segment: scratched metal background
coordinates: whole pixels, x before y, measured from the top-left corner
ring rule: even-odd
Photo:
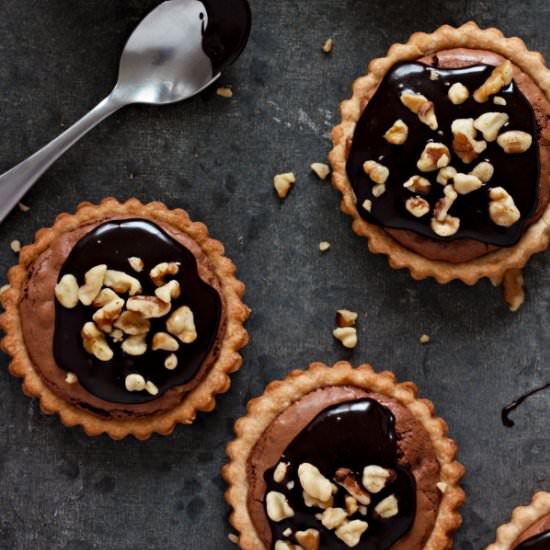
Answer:
[[[222,240],[248,286],[246,300],[255,312],[248,325],[252,338],[231,392],[219,400],[217,410],[167,438],[155,437],[147,443],[88,438],[78,429],[64,429],[56,419],[44,417],[7,372],[8,358],[0,356],[0,548],[5,549],[89,550],[172,549],[229,549],[227,513],[219,471],[234,420],[244,412],[247,399],[259,394],[266,383],[314,360],[370,361],[379,369],[391,369],[403,380],[413,379],[449,424],[468,472],[464,485],[468,498],[455,548],[477,550],[492,542],[494,531],[516,505],[528,501],[536,489],[550,489],[548,476],[550,392],[533,399],[515,415],[516,428],[506,430],[499,421],[500,407],[520,392],[547,380],[549,357],[550,253],[537,255],[526,270],[528,301],[518,314],[509,314],[497,290],[485,281],[471,289],[457,283],[442,287],[428,280],[417,284],[404,272],[391,271],[384,258],[368,254],[365,241],[351,234],[349,219],[339,213],[337,193],[307,172],[310,162],[323,160],[330,148],[329,131],[338,118],[338,102],[349,95],[352,80],[366,71],[367,62],[416,30],[431,30],[443,23],[458,24],[473,17],[483,26],[498,25],[505,33],[522,35],[531,47],[550,56],[550,4],[545,0],[508,1],[500,0],[308,0],[254,0],[254,31],[244,56],[221,80],[234,86],[235,98],[223,99],[210,90],[185,104],[162,108],[132,107],[109,119],[54,166],[25,200],[31,207],[30,213],[14,212],[0,227],[0,270],[3,274],[16,259],[8,245],[13,238],[28,243],[37,229],[50,224],[58,212],[73,210],[81,200],[96,201],[107,195],[165,201],[168,205],[187,208],[193,218],[207,222],[213,235]],[[120,50],[133,27],[158,0],[3,0],[0,4],[0,171],[23,159],[102,99],[114,81]],[[359,321],[360,345],[348,354],[331,338],[334,310],[344,306],[369,315]],[[273,195],[271,176],[287,169],[297,172],[298,183],[284,204]],[[332,56],[322,55],[320,45],[330,35],[336,41]],[[330,252],[321,257],[316,246],[321,239],[333,243]],[[424,331],[433,339],[428,346],[420,346],[417,339]]]

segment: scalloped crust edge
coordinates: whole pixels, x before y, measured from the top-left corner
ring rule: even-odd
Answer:
[[[413,33],[406,44],[393,44],[385,57],[372,60],[368,66],[368,74],[357,79],[353,84],[353,94],[350,99],[342,102],[340,107],[342,122],[332,130],[332,139],[334,147],[328,156],[333,168],[332,184],[342,195],[341,210],[353,219],[352,228],[355,233],[368,239],[368,246],[371,253],[387,255],[390,266],[395,269],[408,269],[412,277],[417,280],[433,277],[441,285],[457,279],[468,285],[473,285],[486,276],[495,284],[500,284],[506,270],[524,267],[531,256],[546,249],[550,240],[550,205],[540,219],[530,226],[516,245],[498,250],[471,261],[455,264],[427,259],[402,246],[379,227],[364,220],[357,211],[355,197],[346,173],[347,143],[352,136],[356,125],[370,97],[390,68],[398,61],[415,59],[446,49],[461,47],[491,50],[508,58],[534,80],[550,101],[550,71],[546,68],[542,54],[528,50],[524,42],[518,37],[506,38],[497,28],[480,29],[475,22],[470,21],[457,28],[445,24],[431,34]]]
[[[517,507],[513,510],[510,522],[502,525],[497,530],[495,543],[489,545],[485,550],[511,550],[512,546],[515,542],[527,529],[544,516],[550,513],[550,493],[546,492],[537,492],[533,497],[531,502],[526,506],[521,506]]]
[[[232,509],[229,522],[240,533],[239,544],[242,550],[258,550],[264,547],[257,535],[248,512],[247,501],[248,488],[246,466],[248,458],[260,436],[280,412],[305,395],[318,388],[337,385],[351,385],[382,394],[396,400],[409,409],[429,433],[441,468],[441,481],[447,483],[447,489],[443,494],[434,528],[423,550],[444,550],[452,547],[452,534],[463,523],[458,510],[464,502],[464,492],[458,483],[464,474],[464,467],[455,460],[457,449],[455,442],[447,437],[448,429],[446,422],[434,415],[434,407],[430,400],[417,398],[417,388],[413,382],[397,383],[394,374],[388,371],[377,373],[366,363],[354,369],[350,363],[341,361],[330,367],[320,363],[312,363],[307,370],[296,370],[290,373],[286,379],[269,383],[261,396],[250,401],[247,407],[247,415],[236,421],[235,428],[236,439],[229,443],[226,450],[229,460],[222,470],[222,475],[229,486],[224,496]]]
[[[42,412],[49,415],[58,414],[62,423],[68,427],[80,425],[88,436],[98,436],[105,433],[116,441],[131,435],[140,440],[146,440],[154,433],[170,435],[177,424],[191,424],[199,411],[210,412],[216,407],[215,396],[227,392],[231,385],[229,374],[238,371],[243,361],[238,351],[248,343],[248,334],[243,325],[251,312],[242,301],[245,287],[235,276],[236,268],[232,261],[224,256],[224,247],[219,241],[209,238],[208,229],[203,223],[192,222],[188,214],[182,209],[169,210],[161,201],[144,204],[134,198],[122,203],[109,196],[98,205],[87,202],[81,203],[74,214],[63,213],[58,215],[52,227],[40,229],[36,234],[34,243],[24,247],[21,251],[18,265],[11,268],[8,273],[9,289],[0,295],[0,301],[5,311],[0,317],[0,329],[6,334],[0,343],[0,348],[12,358],[9,368],[11,374],[22,379],[22,390],[28,397],[38,397]],[[189,235],[203,250],[219,279],[227,308],[227,327],[225,337],[221,344],[219,358],[199,385],[187,395],[182,403],[173,409],[158,415],[129,419],[102,419],[75,407],[58,396],[49,389],[35,370],[26,351],[18,311],[21,289],[26,279],[26,267],[53,242],[56,237],[87,222],[104,217],[128,214],[166,223]]]

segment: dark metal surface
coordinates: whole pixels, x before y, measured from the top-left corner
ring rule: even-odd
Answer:
[[[468,498],[455,548],[477,550],[492,541],[496,527],[537,489],[550,489],[548,474],[550,393],[538,395],[515,413],[516,427],[507,430],[500,424],[500,407],[517,394],[547,380],[550,349],[548,342],[549,253],[535,257],[526,271],[529,298],[519,314],[509,314],[497,290],[485,281],[474,288],[414,281],[404,272],[391,271],[384,258],[368,254],[365,241],[352,234],[349,220],[339,212],[337,193],[309,173],[308,164],[324,159],[330,147],[329,130],[338,119],[337,103],[349,95],[352,79],[366,71],[367,61],[416,30],[432,30],[441,23],[458,24],[470,18],[525,38],[530,47],[550,56],[550,6],[546,0],[515,2],[496,0],[427,2],[346,0],[254,1],[254,29],[246,54],[224,75],[223,82],[234,85],[235,97],[227,101],[210,90],[184,104],[162,108],[132,107],[112,117],[58,162],[26,199],[30,212],[14,212],[0,228],[2,273],[16,260],[8,245],[13,238],[28,243],[36,230],[51,223],[57,212],[72,211],[81,200],[96,201],[107,195],[161,200],[187,209],[193,218],[207,222],[214,237],[221,239],[248,287],[246,300],[255,312],[248,325],[253,340],[244,353],[245,363],[230,393],[219,399],[216,412],[199,417],[193,427],[179,427],[171,438],[155,437],[147,443],[88,438],[78,429],[64,429],[56,418],[44,417],[7,372],[7,357],[0,358],[0,549],[230,549],[220,469],[233,421],[244,412],[245,401],[261,392],[266,383],[314,360],[332,362],[341,358],[371,362],[379,369],[393,369],[401,380],[412,379],[446,419],[468,472],[464,484]],[[47,0],[4,0],[0,6],[0,172],[24,158],[104,97],[116,75],[120,51],[134,25],[158,2],[147,0]],[[345,352],[331,337],[335,310],[344,306],[369,315],[360,321],[360,344],[354,352]],[[275,173],[294,169],[299,177],[295,188],[283,204],[275,197],[270,183]],[[335,39],[334,53],[325,57],[319,47],[329,35]],[[324,256],[318,252],[319,240],[330,240],[333,248]],[[433,338],[429,346],[420,346],[418,336],[425,332]]]

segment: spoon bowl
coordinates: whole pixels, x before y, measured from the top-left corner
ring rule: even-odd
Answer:
[[[130,37],[121,56],[118,81],[111,94],[80,120],[36,153],[4,174],[0,178],[0,223],[40,177],[59,157],[101,121],[124,106],[135,103],[159,105],[170,104],[190,98],[203,90],[220,77],[221,71],[238,58],[247,43],[251,26],[251,13],[247,0],[169,0],[162,3],[144,18]]]

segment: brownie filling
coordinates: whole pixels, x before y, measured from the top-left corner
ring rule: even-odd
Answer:
[[[439,480],[439,466],[427,432],[405,407],[392,399],[356,388],[347,386],[325,388],[308,394],[279,415],[262,435],[248,461],[249,487],[248,509],[259,536],[266,548],[274,548],[278,540],[296,545],[308,535],[318,539],[320,549],[346,549],[357,539],[357,547],[366,550],[414,550],[422,548],[429,537],[436,519],[440,496],[436,485]],[[328,501],[316,503],[303,479],[316,470],[333,487]],[[293,514],[280,520],[270,510],[270,500],[276,492],[283,496]]]
[[[498,96],[504,100],[502,105],[491,102],[479,103],[471,95],[489,78],[495,67],[483,64],[454,69],[436,68],[417,62],[404,62],[395,66],[388,73],[364,111],[355,131],[347,166],[348,174],[360,206],[368,199],[373,203],[370,212],[362,207],[358,209],[364,218],[388,228],[409,230],[426,237],[445,240],[470,239],[497,246],[511,246],[520,239],[526,221],[535,209],[538,197],[539,161],[536,143],[520,154],[507,154],[496,141],[485,141],[487,147],[470,162],[465,162],[453,150],[455,137],[451,128],[455,121],[461,119],[477,119],[486,113],[503,113],[509,116],[501,132],[512,130],[526,132],[534,141],[537,136],[536,118],[529,102],[513,81],[498,92]],[[490,162],[495,172],[486,185],[466,194],[459,194],[448,212],[460,220],[460,226],[455,233],[447,237],[439,237],[431,227],[432,214],[416,217],[406,209],[407,200],[419,194],[428,204],[431,212],[444,196],[444,186],[436,180],[439,171],[437,167],[429,171],[420,169],[417,165],[425,146],[430,143],[443,143],[450,154],[449,162],[444,166],[452,166],[458,173],[467,175],[481,162]],[[498,226],[489,215],[489,189],[497,185],[504,188],[512,197],[521,214],[519,220],[508,227]],[[401,96],[407,93],[421,94],[433,104],[438,128],[430,127],[420,121],[418,116],[402,103]],[[373,193],[373,183],[363,168],[363,163],[370,160],[376,161],[390,169],[385,192],[377,198]],[[384,135],[399,118],[408,126],[408,138],[404,143],[396,145],[385,140]],[[470,95],[463,103],[455,105],[448,97],[449,89],[457,83],[467,88]],[[431,185],[429,191],[414,191],[402,185],[415,175],[425,178]],[[479,144],[483,138],[478,131],[476,138]]]
[[[153,223],[143,220],[108,221],[85,236],[74,248],[64,264],[59,275],[60,280],[66,274],[74,275],[80,285],[84,285],[86,273],[96,265],[106,264],[109,270],[116,270],[130,275],[139,281],[142,290],[138,293],[143,296],[154,296],[157,289],[149,274],[154,267],[164,262],[179,264],[179,273],[166,278],[166,282],[173,280],[179,283],[182,293],[171,301],[171,312],[187,305],[193,314],[197,337],[192,343],[177,343],[179,349],[172,351],[177,358],[177,366],[173,369],[164,368],[164,363],[171,352],[161,349],[153,350],[153,335],[166,331],[167,316],[149,319],[149,331],[144,335],[146,352],[135,356],[125,352],[122,345],[123,341],[109,343],[113,356],[109,361],[100,361],[84,349],[81,333],[83,326],[90,321],[98,308],[79,304],[74,308],[69,309],[56,302],[56,319],[54,337],[54,356],[59,367],[77,375],[80,384],[97,397],[115,403],[134,404],[145,403],[158,397],[146,391],[128,391],[125,385],[126,376],[136,373],[155,385],[161,395],[171,388],[188,383],[194,377],[213,346],[218,330],[221,312],[221,301],[217,291],[199,277],[196,260],[192,253]],[[139,257],[143,263],[143,269],[138,273],[130,267],[128,258]]]
[[[225,305],[221,292],[221,284],[200,246],[185,233],[163,222],[152,223],[148,220],[120,216],[92,221],[57,237],[44,252],[29,265],[19,309],[26,348],[37,371],[53,392],[74,405],[101,417],[127,418],[163,413],[179,405],[188,393],[198,385],[218,358],[220,345],[226,330]],[[170,312],[162,317],[147,319],[150,324],[144,339],[145,353],[131,356],[121,346],[131,335],[114,326],[103,337],[114,355],[107,361],[101,361],[85,349],[82,334],[83,325],[91,321],[98,308],[84,305],[79,301],[75,308],[67,309],[56,300],[54,289],[64,275],[73,274],[78,285],[84,284],[86,270],[104,263],[111,270],[118,270],[135,279],[141,287],[139,294],[155,296],[156,287],[151,280],[150,270],[160,262],[180,262],[178,274],[165,277],[165,283],[175,279],[179,284],[182,294],[173,298]],[[159,329],[167,333],[166,323],[171,313],[186,305],[193,313],[197,337],[192,343],[184,343],[176,337],[178,350],[152,349],[152,339]],[[125,378],[129,374],[137,375],[150,382],[149,389],[128,391]],[[140,272],[134,270],[128,261],[131,257],[141,258],[144,265]],[[129,292],[118,292],[128,308]],[[173,353],[176,357],[168,365],[172,368],[166,368],[166,358]]]

